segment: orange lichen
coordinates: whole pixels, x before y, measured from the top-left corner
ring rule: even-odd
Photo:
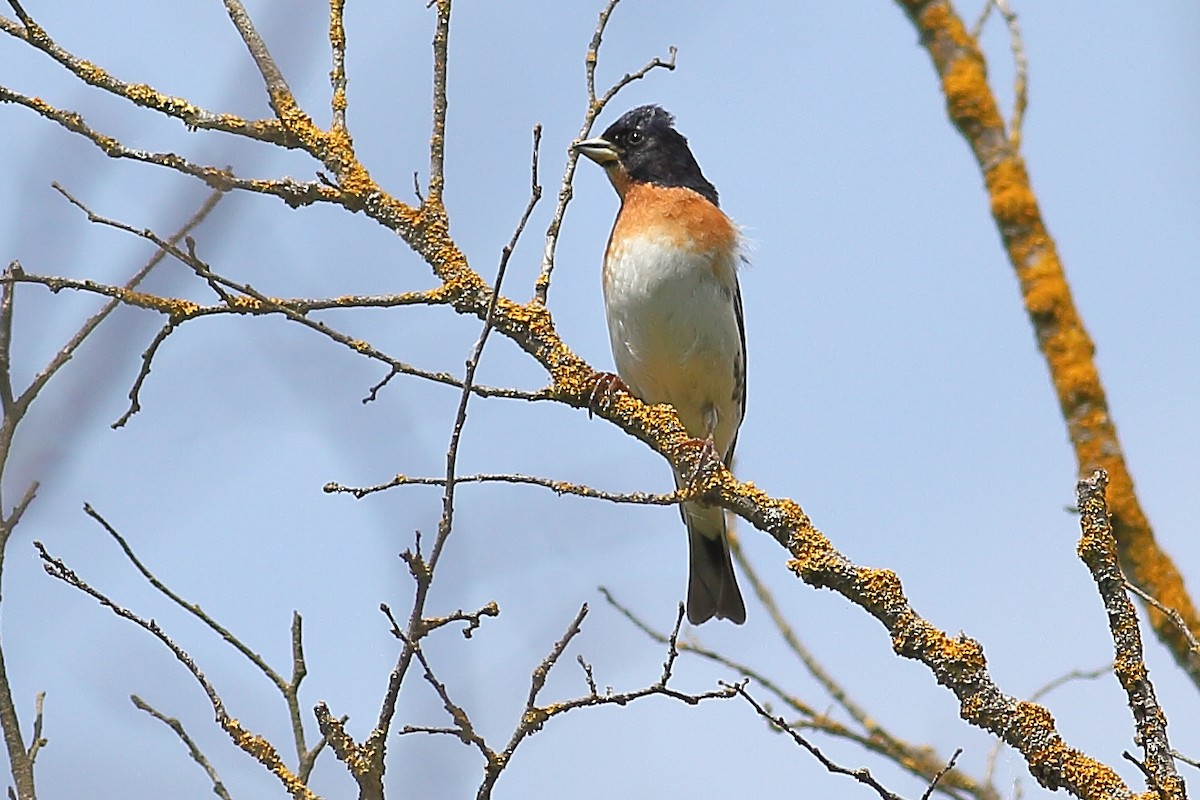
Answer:
[[[992,213],[998,222],[1024,226],[1033,226],[1039,222],[1040,214],[1035,195],[1031,189],[1028,174],[1020,158],[1014,156],[1003,160],[985,174],[985,183],[990,195]]]
[[[1002,126],[1003,123],[987,82],[986,72],[981,59],[975,52],[957,57],[948,63],[942,74],[942,84],[951,118],[960,127],[985,127]]]

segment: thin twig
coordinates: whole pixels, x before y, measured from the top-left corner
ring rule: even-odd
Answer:
[[[456,622],[466,622],[467,626],[462,631],[464,638],[470,639],[475,631],[481,626],[483,617],[498,617],[500,612],[498,605],[493,601],[491,601],[477,611],[473,612],[466,612],[460,609],[450,614],[438,617],[425,617],[424,622],[424,632],[427,634],[445,625]]]
[[[814,756],[830,773],[846,775],[871,788],[884,800],[903,800],[899,796],[888,790],[874,778],[866,768],[851,769],[837,764],[822,753],[820,749],[808,741],[789,725],[783,718],[772,715],[745,690],[745,682],[738,684],[730,684],[736,694],[742,697],[750,704],[757,714],[767,720],[775,729],[788,735],[797,744]]]
[[[447,373],[424,370],[390,357],[364,341],[339,332],[323,322],[308,319],[308,312],[338,308],[361,307],[390,307],[420,304],[444,304],[452,301],[448,294],[438,289],[392,295],[351,296],[314,300],[271,298],[246,284],[232,281],[217,274],[197,256],[193,245],[185,251],[177,247],[178,239],[186,237],[188,228],[169,240],[164,240],[148,229],[142,229],[98,214],[59,185],[53,187],[85,214],[91,222],[120,230],[146,240],[192,269],[198,276],[213,285],[233,290],[244,296],[218,306],[199,306],[192,302],[133,292],[132,285],[120,288],[88,281],[25,274],[7,275],[3,280],[44,284],[53,291],[69,288],[106,295],[118,301],[168,314],[172,319],[156,336],[150,347],[143,354],[142,365],[130,394],[130,408],[112,425],[119,428],[139,409],[138,394],[150,370],[153,358],[162,342],[182,320],[217,314],[281,314],[362,355],[390,366],[393,371],[461,388],[462,382]],[[513,389],[482,386],[472,386],[471,391],[476,395],[528,400],[542,400],[551,398],[549,391],[529,392]]]
[[[224,800],[233,800],[214,767],[187,732],[182,723],[176,718],[168,717],[135,694],[129,697],[136,707],[171,728],[187,748],[190,756],[206,773],[212,784],[212,790],[216,795]]]
[[[531,681],[531,689],[520,721],[502,752],[494,754],[485,765],[485,776],[477,793],[476,800],[488,800],[502,771],[511,761],[518,746],[532,734],[542,729],[551,718],[579,708],[607,705],[624,706],[641,698],[659,694],[692,705],[711,699],[728,699],[737,693],[731,686],[723,685],[716,689],[697,694],[686,694],[668,687],[677,653],[675,644],[683,617],[682,605],[670,638],[662,675],[656,683],[633,691],[617,693],[611,691],[601,694],[597,691],[595,679],[590,666],[581,656],[577,660],[583,667],[589,691],[585,696],[541,706],[536,700],[549,672],[557,662],[569,644],[580,632],[588,607],[584,604],[546,658],[535,668]]]
[[[258,761],[280,780],[286,790],[299,800],[319,800],[313,793],[284,764],[276,749],[263,738],[250,732],[237,720],[229,716],[216,689],[188,653],[172,640],[156,621],[146,619],[119,605],[98,590],[92,587],[59,559],[49,554],[40,541],[34,541],[34,545],[47,573],[90,596],[118,616],[132,622],[158,639],[192,675],[208,697],[217,722],[237,746]]]
[[[732,659],[695,641],[684,641],[677,644],[679,652],[689,653],[734,671],[776,697],[781,702],[801,715],[802,719],[789,723],[792,728],[813,730],[855,743],[867,750],[882,756],[914,775],[928,781],[932,780],[944,764],[930,748],[911,745],[893,736],[880,736],[874,732],[874,722],[867,733],[855,731],[788,692],[776,681],[749,665]],[[979,781],[958,770],[951,770],[937,786],[937,791],[955,798],[970,796],[985,800],[999,800],[999,795],[988,783]],[[599,590],[609,604],[636,627],[657,643],[669,644],[670,635],[654,629],[613,596],[610,590],[602,585]]]
[[[987,21],[994,7],[994,0],[985,0],[984,4],[980,11],[980,13],[970,30],[970,35],[977,40],[980,36]]]
[[[1014,151],[1020,148],[1022,136],[1023,121],[1028,101],[1028,62],[1016,14],[1011,8],[1007,0],[991,0],[1004,19],[1008,28],[1010,44],[1015,69],[1014,82],[1014,102],[1013,109],[1009,122],[1009,137],[1011,146]]]
[[[485,473],[455,477],[457,484],[498,482],[531,485],[549,489],[560,495],[568,494],[586,498],[605,500],[609,502],[646,505],[674,505],[694,498],[695,490],[689,486],[666,493],[659,494],[636,491],[628,493],[611,492],[580,484],[576,484],[544,477],[510,473],[497,474]],[[399,474],[385,483],[366,487],[350,487],[331,482],[322,487],[326,493],[348,493],[359,499],[374,493],[401,486],[414,485],[445,486],[447,480],[443,477],[424,477]]]
[[[1181,614],[1175,609],[1168,607],[1151,595],[1125,578],[1125,588],[1138,596],[1144,601],[1167,617],[1176,626],[1187,641],[1191,652],[1200,654],[1200,644],[1187,625]]]
[[[599,98],[596,94],[595,73],[599,58],[599,51],[609,19],[620,0],[609,0],[601,12],[585,57],[585,73],[587,100],[584,118],[576,139],[587,138],[598,118],[608,104],[624,86],[643,77],[656,68],[675,69],[676,47],[669,47],[669,59],[654,58],[639,70],[625,75]],[[578,153],[572,149],[568,149],[567,159],[560,185],[556,207],[546,232],[542,267],[535,283],[535,302],[544,305],[547,300],[551,276],[554,266],[557,246],[563,221],[567,208],[573,197],[573,180],[578,161]]]
[[[267,180],[241,178],[227,169],[197,164],[174,153],[156,152],[126,147],[115,138],[90,127],[79,114],[52,106],[39,98],[30,97],[0,85],[0,102],[12,102],[29,108],[45,118],[89,140],[109,157],[127,159],[155,165],[198,178],[211,188],[226,191],[234,188],[278,197],[293,208],[320,202],[351,203],[347,194],[339,189],[317,181],[303,182],[287,177]]]
[[[294,614],[292,629],[293,673],[291,680],[286,680],[240,638],[202,609],[201,605],[186,600],[158,579],[138,557],[128,542],[112,525],[89,504],[84,504],[84,512],[100,525],[118,545],[127,559],[151,586],[177,606],[195,617],[248,660],[280,691],[288,710],[299,763],[303,764],[310,751],[307,750],[298,695],[300,684],[306,673],[304,665],[299,614]]]
[[[283,118],[286,108],[278,103],[285,98],[293,104],[292,93],[278,66],[258,32],[240,0],[223,0],[229,16],[242,39],[255,63],[267,89],[272,108],[286,127],[287,121]]]
[[[157,578],[138,557],[126,539],[97,511],[90,504],[84,503],[83,511],[102,527],[105,531],[118,545],[127,559],[150,585],[174,604],[193,616],[237,650],[271,681],[282,692],[287,692],[290,684],[260,656],[243,643],[241,639],[210,616],[199,604],[187,601]]]
[[[33,728],[28,753],[28,761],[31,766],[35,764],[37,756],[40,750],[47,745],[48,741],[43,735],[44,717],[44,703],[46,694],[43,690],[35,694],[35,707]]]
[[[443,509],[434,543],[427,561],[418,551],[404,555],[416,582],[415,598],[405,634],[401,637],[405,644],[390,675],[377,724],[367,742],[368,746],[386,736],[390,728],[401,686],[414,655],[418,655],[419,639],[426,631],[425,605],[435,569],[453,525],[457,457],[476,371],[493,326],[496,308],[509,261],[542,190],[538,178],[538,159],[541,130],[537,125],[534,130],[531,163],[531,191],[530,198],[507,245],[502,250],[496,278],[483,319],[483,325],[477,341],[466,363],[462,389],[446,455],[446,469],[443,497]],[[439,0],[439,28],[444,36],[442,14],[449,15],[449,0]],[[378,755],[374,768],[382,775],[382,746],[372,752]],[[431,202],[435,188],[431,182]],[[435,61],[438,40],[435,36]]]
[[[955,750],[945,765],[933,778],[926,790],[921,796],[921,800],[928,800],[937,787],[938,783],[954,768],[958,758],[964,750],[960,747]]]

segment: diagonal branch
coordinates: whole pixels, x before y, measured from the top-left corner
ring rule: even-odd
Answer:
[[[284,108],[279,101],[286,98],[288,107],[295,104],[290,89],[281,71],[258,32],[240,0],[223,0],[228,14],[255,63],[267,89],[272,108],[283,122]]]
[[[1159,546],[1137,496],[1094,358],[1094,345],[1075,306],[1053,238],[1045,225],[1025,164],[1006,128],[987,80],[984,56],[947,0],[898,0],[919,34],[940,79],[950,119],[968,143],[983,174],[990,200],[990,207],[1009,258],[1019,280],[1024,304],[1047,366],[1076,456],[1081,477],[1103,468],[1109,476],[1108,504],[1123,570],[1135,584],[1181,614],[1190,630],[1200,633],[1200,616],[1173,561]],[[1192,653],[1186,640],[1166,616],[1151,607],[1147,612],[1156,634],[1196,685],[1200,687],[1200,654]]]
[[[9,1],[17,11],[22,26],[4,17],[0,17],[0,30],[35,47],[60,64],[82,81],[138,105],[180,120],[189,129],[215,130],[251,138],[289,148],[296,148],[300,143],[275,119],[247,120],[229,113],[218,113],[198,107],[186,99],[165,94],[144,83],[132,84],[120,80],[91,62],[80,58],[62,48],[13,1]]]
[[[152,619],[146,619],[119,605],[85,581],[59,559],[51,555],[40,542],[35,541],[34,545],[48,574],[85,593],[118,616],[132,622],[158,639],[192,675],[208,697],[217,722],[237,747],[258,761],[280,780],[286,790],[297,800],[319,800],[318,796],[309,790],[298,777],[286,767],[275,748],[263,738],[249,731],[236,719],[230,717],[215,687],[191,657]]]

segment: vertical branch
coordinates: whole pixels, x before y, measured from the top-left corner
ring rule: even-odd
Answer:
[[[1145,662],[1136,610],[1125,592],[1125,581],[1118,564],[1116,544],[1109,521],[1105,492],[1108,475],[1102,470],[1097,470],[1091,477],[1080,481],[1077,486],[1077,503],[1081,513],[1081,537],[1077,548],[1080,557],[1088,567],[1100,593],[1107,614],[1115,652],[1113,670],[1126,693],[1137,731],[1135,739],[1143,748],[1146,760],[1140,765],[1153,784],[1154,790],[1163,798],[1185,797],[1183,780],[1176,771],[1167,735],[1167,720],[1156,698]]]
[[[0,406],[6,419],[12,410],[14,400],[11,377],[11,347],[13,315],[14,311],[13,304],[15,287],[13,282],[6,280],[0,290]],[[11,278],[22,272],[19,262],[13,260],[5,270],[5,278]]]
[[[448,47],[451,0],[436,0],[437,23],[433,40],[434,59],[433,64],[433,114],[430,141],[430,172],[427,203],[435,208],[441,208],[444,185],[445,132],[447,108],[447,85]]]
[[[33,766],[33,761],[26,748],[20,728],[19,718],[13,700],[2,651],[0,649],[0,724],[10,765],[10,771],[18,800],[36,800]]]
[[[344,14],[345,0],[330,0],[330,22],[329,35],[331,48],[332,64],[330,75],[332,93],[331,98],[331,131],[342,131],[346,129],[345,115],[347,103],[346,91],[347,87],[347,80],[345,69],[346,34],[344,24]]]
[[[390,676],[376,727],[361,748],[343,749],[348,757],[341,759],[349,764],[360,787],[360,798],[371,800],[382,797],[382,780],[386,738],[390,729],[400,689],[413,658],[418,652],[420,639],[431,629],[424,615],[425,604],[435,569],[446,540],[453,527],[454,495],[457,482],[456,468],[458,448],[479,360],[494,325],[496,308],[509,261],[533,211],[542,194],[538,168],[542,128],[539,124],[533,130],[533,152],[531,162],[531,196],[508,244],[503,248],[495,282],[484,317],[484,325],[466,365],[458,409],[447,452],[443,499],[443,510],[434,544],[428,561],[421,558],[419,538],[414,552],[405,552],[404,557],[417,584],[416,595],[408,623],[408,633],[401,633],[397,626],[393,632],[405,643]],[[369,758],[349,759],[350,754],[361,751],[369,754]],[[449,3],[445,2],[445,12],[449,12]]]

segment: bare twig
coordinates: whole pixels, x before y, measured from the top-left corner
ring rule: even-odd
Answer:
[[[208,697],[217,722],[238,747],[253,757],[280,780],[286,790],[299,800],[319,800],[284,764],[275,748],[263,738],[245,729],[239,721],[229,716],[216,689],[188,653],[172,640],[154,620],[148,620],[117,604],[101,592],[91,586],[59,559],[49,554],[41,542],[35,540],[34,545],[47,573],[90,596],[118,616],[132,622],[158,639],[192,675]]]
[[[732,659],[695,641],[677,642],[679,652],[688,653],[732,670],[773,695],[782,703],[801,715],[801,719],[788,723],[791,728],[813,730],[855,743],[867,750],[882,756],[914,775],[931,782],[946,764],[931,748],[912,745],[884,731],[872,719],[863,724],[865,732],[853,730],[787,691],[776,681],[749,665]],[[944,775],[937,784],[936,790],[951,797],[960,798],[969,796],[985,800],[999,800],[999,796],[987,780],[982,782],[955,768]],[[636,627],[657,643],[668,644],[671,636],[653,628],[613,596],[610,590],[601,586],[599,590],[609,604]]]
[[[423,670],[423,678],[434,690],[443,704],[444,708],[453,721],[458,738],[464,743],[476,747],[490,764],[497,756],[489,747],[481,735],[476,732],[466,711],[452,700],[445,684],[436,677],[419,643],[411,643],[416,658]]]
[[[585,696],[546,705],[539,705],[538,696],[549,673],[569,644],[579,633],[589,608],[584,604],[549,654],[534,671],[526,705],[519,724],[511,736],[503,751],[490,757],[485,767],[485,777],[477,793],[477,800],[487,800],[502,771],[511,760],[518,746],[530,735],[540,730],[551,718],[578,708],[605,705],[624,705],[646,696],[661,695],[692,705],[711,699],[728,699],[736,693],[732,687],[726,686],[698,694],[681,693],[668,686],[677,652],[675,645],[683,617],[683,609],[681,605],[669,642],[663,672],[657,682],[641,689],[621,693],[607,692],[603,694],[598,693],[590,665],[580,657],[578,661],[583,667],[589,691]]]
[[[283,116],[294,103],[291,91],[265,43],[258,33],[240,0],[223,0],[230,18],[246,46],[257,67],[267,89],[273,110],[286,127],[288,122]],[[285,99],[287,104],[281,104]]]
[[[1009,136],[1011,147],[1018,151],[1021,145],[1023,121],[1028,99],[1028,62],[1016,14],[1009,5],[1008,0],[991,0],[1004,19],[1009,31],[1009,36],[1015,71],[1014,80],[1014,103],[1009,122]]]
[[[31,765],[35,764],[38,753],[49,741],[43,736],[45,691],[40,691],[35,696],[35,702],[34,721],[28,753],[28,758]]]
[[[114,298],[103,313],[107,314],[118,301],[166,314],[171,318],[143,354],[141,367],[130,393],[130,407],[113,425],[114,429],[123,425],[140,409],[139,392],[150,371],[153,358],[165,338],[184,320],[218,314],[281,314],[362,355],[390,366],[393,373],[403,373],[462,389],[462,382],[447,373],[424,370],[388,356],[364,341],[342,333],[321,322],[308,319],[309,312],[339,308],[364,307],[391,307],[420,304],[444,304],[450,302],[450,296],[438,289],[392,295],[347,296],[316,300],[271,298],[246,284],[235,282],[214,273],[208,265],[198,258],[192,246],[185,251],[178,248],[178,239],[186,237],[189,226],[169,240],[164,240],[148,229],[142,229],[98,214],[56,183],[53,187],[87,216],[90,222],[117,229],[151,242],[160,249],[153,263],[167,253],[187,266],[211,285],[232,290],[242,295],[215,306],[200,306],[192,302],[134,292],[132,288],[144,275],[122,288],[90,281],[24,274],[6,274],[3,280],[44,284],[54,292],[66,288],[92,292]],[[473,385],[470,391],[478,395],[530,400],[550,399],[550,393]]]
[[[970,34],[974,39],[978,39],[982,33],[984,27],[994,7],[994,0],[985,0],[985,1],[975,22],[970,29]]]
[[[481,626],[483,617],[498,617],[500,612],[499,608],[495,601],[491,601],[476,612],[465,612],[460,609],[450,614],[438,617],[425,617],[424,622],[424,630],[426,634],[442,626],[455,622],[464,622],[469,623],[462,631],[464,638],[470,639],[475,631]]]
[[[745,690],[745,682],[730,685],[738,695],[744,698],[760,716],[767,720],[774,728],[786,734],[800,746],[814,756],[829,773],[846,775],[871,788],[884,800],[903,800],[899,796],[889,791],[872,776],[867,768],[850,769],[837,764],[822,753],[816,746],[809,742],[788,724],[783,718],[772,715],[749,694]]]
[[[1154,597],[1125,578],[1125,588],[1138,596],[1149,605],[1156,609],[1160,612],[1175,625],[1188,642],[1190,651],[1200,655],[1200,644],[1187,625],[1181,614],[1176,610],[1165,605]]]
[[[502,250],[496,278],[483,317],[483,326],[466,364],[461,393],[446,455],[446,470],[443,489],[443,509],[428,560],[421,556],[419,548],[403,555],[416,582],[415,598],[405,633],[393,622],[394,631],[405,644],[390,675],[377,724],[364,745],[373,755],[371,777],[383,774],[381,741],[390,729],[399,693],[413,656],[422,657],[419,651],[419,641],[427,630],[425,607],[434,572],[446,541],[453,527],[457,457],[476,371],[493,326],[501,289],[509,261],[541,192],[538,176],[538,157],[541,128],[534,128],[531,164],[531,194],[509,243]],[[435,81],[441,80],[440,100],[435,87],[435,138],[439,125],[444,125],[444,118],[439,123],[436,117],[439,112],[444,116],[444,73],[438,73],[437,60],[445,58],[445,37],[448,33],[449,0],[438,0],[439,32],[435,37]],[[441,184],[431,181],[429,204],[440,205]],[[436,175],[440,170],[438,144],[432,150]],[[368,787],[360,780],[360,792],[374,792],[373,783]],[[475,741],[469,735],[463,741]]]
[[[173,603],[196,618],[247,659],[280,691],[288,711],[299,764],[303,765],[306,758],[313,754],[306,745],[298,693],[300,685],[306,674],[303,653],[301,619],[298,613],[294,613],[291,634],[293,661],[293,673],[290,680],[286,680],[239,637],[212,617],[198,604],[186,600],[159,580],[137,556],[125,538],[89,504],[85,504],[84,511],[112,537],[128,560],[150,585]],[[306,774],[302,773],[301,778],[306,780]]]
[[[238,189],[276,196],[293,208],[318,202],[342,202],[348,198],[343,191],[317,181],[301,182],[287,177],[270,180],[241,178],[226,169],[198,164],[173,153],[155,152],[127,147],[114,138],[89,126],[79,114],[51,106],[39,98],[30,97],[0,85],[0,102],[13,102],[31,109],[40,115],[89,140],[109,157],[127,159],[156,165],[198,178],[211,188],[224,191]]]
[[[176,718],[168,717],[147,703],[136,694],[129,697],[135,706],[169,727],[180,739],[188,750],[190,756],[206,773],[212,784],[212,790],[216,795],[224,800],[233,800],[214,767],[187,732],[182,723]]]
[[[667,493],[660,494],[641,492],[617,493],[548,478],[511,473],[499,474],[478,474],[456,477],[457,484],[499,482],[539,486],[549,489],[561,495],[565,494],[617,503],[649,505],[674,505],[694,497],[696,491],[689,486]],[[410,476],[400,474],[384,483],[367,487],[349,487],[334,483],[327,483],[323,488],[326,493],[346,493],[360,499],[365,496],[399,486],[416,485],[445,486],[445,478]]]
[[[1175,769],[1167,734],[1167,719],[1158,701],[1145,664],[1136,610],[1124,591],[1125,581],[1118,564],[1117,547],[1111,528],[1104,494],[1108,482],[1105,470],[1096,470],[1091,477],[1079,481],[1077,489],[1077,504],[1080,509],[1082,534],[1078,546],[1079,555],[1089,569],[1100,593],[1107,614],[1115,652],[1114,671],[1126,693],[1137,731],[1135,739],[1143,748],[1145,755],[1144,769],[1154,788],[1166,798],[1182,798],[1184,794],[1182,781]]]
[[[944,767],[936,774],[930,784],[922,795],[920,800],[928,800],[937,787],[938,783],[954,768],[958,758],[963,752],[962,748],[957,748],[951,756]]]
[[[582,139],[588,136],[596,120],[619,91],[627,85],[646,76],[651,71],[658,68],[675,69],[676,47],[669,47],[669,59],[654,58],[639,70],[624,76],[598,98],[596,94],[595,72],[599,57],[599,51],[609,19],[620,0],[609,0],[601,12],[585,58],[585,70],[587,101],[583,122],[577,138]],[[573,196],[573,180],[578,161],[578,153],[570,149],[561,182],[555,210],[546,232],[542,268],[536,281],[534,301],[542,305],[546,303],[562,223],[568,206]]]

